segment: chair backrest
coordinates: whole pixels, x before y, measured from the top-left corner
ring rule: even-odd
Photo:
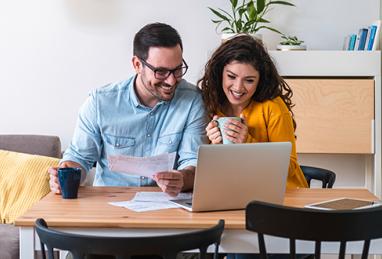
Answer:
[[[369,251],[370,240],[382,237],[382,206],[368,209],[327,211],[302,208],[294,208],[257,201],[250,202],[246,209],[246,229],[258,233],[258,238],[260,253],[262,258],[266,258],[266,249],[264,241],[264,235],[269,235],[287,238],[290,240],[290,250],[291,258],[295,258],[296,252],[295,240],[304,240],[315,241],[315,258],[320,259],[321,241],[340,241],[339,258],[344,258],[347,241],[364,241],[362,259],[366,259]]]
[[[332,171],[326,169],[315,167],[301,165],[300,168],[301,168],[308,183],[309,187],[312,179],[321,181],[322,183],[322,188],[332,188],[336,178],[336,174]]]
[[[61,143],[59,137],[55,136],[37,135],[0,135],[0,149],[17,152],[32,154],[47,156],[51,157],[60,158],[61,156]]]
[[[157,236],[129,237],[92,236],[72,234],[59,231],[48,228],[46,222],[42,219],[36,219],[36,230],[40,239],[42,252],[44,250],[44,243],[47,247],[49,259],[52,259],[53,248],[70,251],[74,259],[83,258],[88,255],[112,255],[118,258],[129,258],[134,255],[158,255],[164,258],[175,258],[179,252],[194,249],[200,249],[200,258],[205,258],[206,252],[209,245],[215,244],[215,259],[217,258],[221,236],[224,229],[224,220],[220,220],[216,225],[210,228],[196,231],[192,231],[180,234]],[[44,252],[44,259],[46,258]]]

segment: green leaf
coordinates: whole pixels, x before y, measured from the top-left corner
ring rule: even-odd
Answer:
[[[260,16],[257,20],[257,22],[262,23],[269,23],[271,22],[261,17]]]
[[[236,21],[238,22],[235,22],[237,32],[240,32],[242,28],[242,24],[241,21]]]
[[[247,8],[247,12],[249,17],[248,20],[254,20],[256,15],[256,10],[254,4],[253,0],[252,2],[251,0],[248,4]],[[259,0],[258,1],[259,3]]]
[[[228,21],[228,23],[230,19],[217,11],[212,8],[208,7],[214,14],[223,20]]]
[[[276,29],[275,29],[271,27],[265,26],[262,26],[258,27],[256,31],[257,31],[261,29],[267,29],[273,31],[277,33],[282,34],[281,32]]]
[[[260,13],[264,10],[265,6],[265,0],[258,0],[256,1],[257,5],[257,12]],[[254,2],[252,1],[251,1],[252,3]]]
[[[231,18],[229,19],[234,19],[231,14],[230,14],[226,11],[220,8],[219,9],[219,10],[227,15],[227,17]]]
[[[214,23],[220,23],[224,20],[210,20]]]
[[[266,5],[277,4],[284,5],[295,6],[294,4],[286,1],[271,1]]]
[[[230,0],[231,4],[233,8],[236,8],[238,0]]]
[[[235,33],[235,31],[230,27],[226,27],[222,29],[222,32],[233,33]]]

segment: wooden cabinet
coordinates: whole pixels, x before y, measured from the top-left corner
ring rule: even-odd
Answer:
[[[292,100],[295,105],[294,110],[297,127],[296,133],[297,139],[297,152],[302,153],[341,153],[364,154],[372,154],[374,151],[373,143],[374,101],[374,79],[358,79],[354,78],[342,79],[323,79],[319,78],[299,79],[294,79],[290,78],[285,80],[292,88],[294,94]]]
[[[382,198],[382,126],[381,51],[270,51],[271,56],[280,74],[291,86],[294,92],[293,101],[296,105],[293,109],[295,113],[297,124],[297,143],[298,161],[302,164],[326,168],[334,171],[337,175],[335,187],[366,187],[378,196]]]

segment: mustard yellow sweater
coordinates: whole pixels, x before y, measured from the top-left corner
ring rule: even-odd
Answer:
[[[255,102],[253,101],[244,109],[243,114],[246,119],[249,133],[246,143],[265,142],[282,142],[287,141],[292,143],[292,147],[287,182],[287,188],[308,187],[308,186],[302,171],[297,161],[296,147],[293,124],[291,116],[286,105],[280,97],[276,97],[275,99],[262,102]]]

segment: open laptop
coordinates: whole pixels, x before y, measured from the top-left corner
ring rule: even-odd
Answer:
[[[286,182],[290,160],[291,142],[265,142],[267,143],[211,145],[200,145],[199,150],[192,199],[184,200],[172,200],[183,208],[193,212],[221,210],[244,209],[249,202],[253,200],[259,200],[278,204],[282,204],[285,192]]]

